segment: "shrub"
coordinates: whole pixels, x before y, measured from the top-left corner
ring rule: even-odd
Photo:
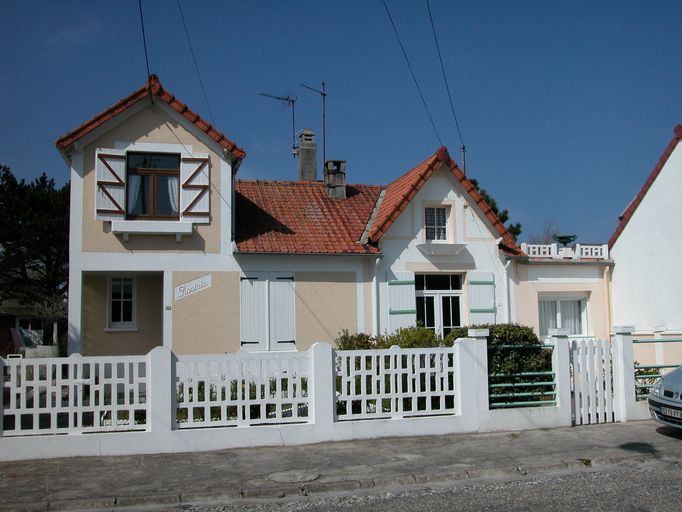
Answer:
[[[341,350],[364,350],[376,348],[376,340],[370,335],[363,333],[358,333],[350,334],[348,329],[344,329],[335,340],[336,346]]]
[[[419,325],[405,328],[401,328],[391,334],[385,334],[377,337],[376,343],[378,348],[389,348],[396,345],[402,348],[426,348],[443,346],[443,340],[431,330]]]

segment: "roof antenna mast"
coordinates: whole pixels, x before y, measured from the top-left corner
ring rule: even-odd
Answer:
[[[295,103],[298,99],[296,97],[288,96],[279,96],[273,95],[266,93],[259,93],[259,95],[270,98],[275,99],[281,102],[287,106],[291,106],[292,114],[292,155],[295,159],[298,153],[298,147],[296,143],[295,118]]]
[[[326,163],[326,97],[327,95],[325,82],[323,81],[321,90],[316,89],[307,85],[300,83],[301,86],[308,89],[321,95],[322,101],[322,113],[323,135],[323,167]]]

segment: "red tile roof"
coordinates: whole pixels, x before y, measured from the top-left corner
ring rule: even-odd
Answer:
[[[239,252],[251,253],[377,254],[381,251],[373,245],[363,245],[359,243],[383,187],[367,185],[347,185],[347,200],[335,200],[327,197],[323,183],[302,181],[288,182],[243,180],[236,182],[236,243]]]
[[[377,244],[381,238],[437,168],[441,165],[447,166],[466,192],[502,238],[500,249],[508,255],[524,255],[523,251],[518,247],[513,237],[477,190],[473,184],[464,174],[450,157],[445,147],[441,147],[437,152],[408,172],[389,184],[378,212],[370,230],[369,238],[373,243]]]
[[[238,160],[242,160],[246,155],[245,151],[193,111],[162,86],[156,75],[150,75],[146,84],[104,111],[96,115],[85,123],[59,138],[56,142],[57,149],[64,150],[79,139],[131,107],[148,96],[152,96],[161,100],[169,105],[181,115],[196,126],[209,137],[215,141],[228,151]]]
[[[678,143],[682,138],[682,124],[674,127],[674,136],[661,156],[659,160],[635,198],[628,206],[623,214],[619,219],[619,222],[608,243],[609,249],[612,249],[620,235],[627,225],[631,218],[658,176],[672,153],[675,149]]]

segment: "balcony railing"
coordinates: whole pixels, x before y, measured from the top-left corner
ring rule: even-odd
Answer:
[[[558,244],[530,244],[522,243],[520,248],[531,258],[556,259],[581,260],[604,260],[609,259],[609,252],[607,244],[595,245],[577,244],[573,247],[558,247]]]

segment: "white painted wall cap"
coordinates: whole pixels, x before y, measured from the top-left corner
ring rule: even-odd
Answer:
[[[489,329],[468,329],[468,337],[478,338],[483,337],[488,337],[489,335]]]
[[[614,326],[612,331],[616,334],[630,334],[634,332],[636,327],[632,326]]]
[[[556,328],[552,329],[548,329],[548,334],[551,336],[568,336],[569,332],[569,330],[565,328]]]

